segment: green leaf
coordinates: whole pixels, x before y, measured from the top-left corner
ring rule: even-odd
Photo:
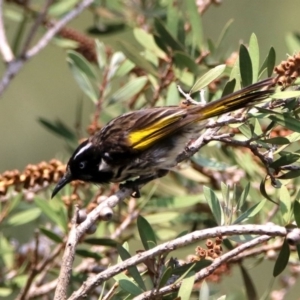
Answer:
[[[226,65],[222,64],[224,65],[220,65],[212,69],[205,73],[202,77],[198,79],[192,88],[191,87],[190,94],[191,94],[204,88],[210,84],[213,81],[223,74],[226,68]]]
[[[151,226],[146,219],[139,215],[138,220],[137,218],[137,223],[139,234],[145,250],[148,250],[156,246],[157,244],[155,234]]]
[[[134,296],[137,296],[144,292],[142,289],[141,289],[131,281],[129,280],[122,279],[118,282],[121,289],[129,293]]]
[[[241,79],[240,68],[239,57],[238,57],[235,62],[230,74],[229,80],[231,80],[235,79],[236,81],[235,87],[235,91],[237,91],[241,89]]]
[[[176,281],[176,282],[180,282],[183,278],[185,278],[188,273],[192,271],[197,272],[198,272],[204,268],[208,267],[212,262],[213,261],[209,260],[204,259],[196,262],[188,263],[176,268],[174,268],[173,273],[174,275],[178,275],[180,276]]]
[[[224,214],[220,204],[220,202],[217,197],[213,190],[205,186],[204,185],[203,190],[204,194],[210,208],[213,214],[218,225],[224,225]]]
[[[239,58],[240,71],[242,82],[243,88],[252,84],[253,76],[252,64],[250,56],[247,48],[242,44],[240,45]]]
[[[88,78],[88,77],[82,70],[78,68],[74,62],[69,58],[67,58],[67,61],[74,78],[81,89],[92,101],[92,102],[96,104],[98,101],[98,94],[97,94]]]
[[[300,170],[296,170],[298,171],[291,171],[284,174],[278,177],[278,179],[282,179],[286,180],[287,179],[291,179],[296,178],[300,176]]]
[[[289,139],[285,137],[276,137],[274,138],[273,138],[262,140],[266,143],[278,145],[285,145],[290,143]]]
[[[275,51],[273,47],[271,47],[268,54],[263,63],[259,71],[259,79],[263,73],[266,68],[267,70],[268,76],[269,78],[272,74],[274,69],[276,58],[276,56]]]
[[[158,74],[153,65],[148,61],[139,53],[138,54],[137,49],[127,42],[121,41],[119,43],[121,50],[129,60],[130,60],[136,65],[140,67],[147,72],[156,77],[158,77]]]
[[[278,92],[271,95],[271,98],[276,99],[283,99],[299,97],[300,95],[300,91],[280,91],[282,92]]]
[[[127,59],[123,61],[116,71],[114,75],[114,77],[122,77],[127,75],[135,66],[136,65],[129,60]]]
[[[103,70],[107,63],[106,51],[104,43],[99,41],[97,38],[95,41],[96,45],[97,57],[98,65],[101,71],[102,70]]]
[[[54,232],[42,227],[40,227],[39,230],[46,236],[53,241],[57,243],[62,243],[63,241],[63,240],[60,236],[55,233]]]
[[[146,291],[146,287],[140,274],[136,266],[129,266],[127,270],[131,276],[142,290]],[[117,247],[118,252],[122,260],[125,261],[125,260],[130,258],[131,256],[130,254],[123,246],[118,244]]]
[[[286,225],[290,223],[291,211],[292,205],[290,195],[287,189],[283,184],[280,189],[279,197],[280,201],[280,212],[281,212],[284,223],[284,225]]]
[[[145,216],[146,220],[150,223],[149,224],[155,225],[153,224],[160,224],[163,222],[168,222],[173,221],[180,216],[180,213],[178,212],[163,212],[161,213],[157,213],[150,215]]]
[[[206,281],[207,280],[203,280],[203,282],[201,284],[199,296],[199,300],[209,300],[210,296],[209,298],[210,293],[210,289]]]
[[[8,215],[19,205],[21,200],[23,196],[22,193],[20,193],[18,194],[14,197],[10,199],[11,200],[7,203],[6,210],[6,214]],[[1,209],[1,203],[0,205],[0,211]]]
[[[166,53],[159,48],[156,44],[152,34],[150,34],[144,30],[140,28],[134,28],[133,33],[136,40],[146,49],[153,53],[158,57],[165,60],[167,59],[167,57]]]
[[[13,290],[12,288],[0,287],[0,297],[7,297],[12,294]]]
[[[258,297],[256,289],[254,284],[248,272],[241,263],[239,266],[241,271],[244,284],[244,286],[246,289],[247,299],[256,300],[258,300]]]
[[[268,53],[267,67],[267,71],[268,77],[271,77],[272,76],[275,65],[276,59],[276,55],[275,50],[272,46],[270,49],[269,55]]]
[[[180,95],[179,95],[177,87],[175,82],[172,82],[169,86],[167,92],[166,101],[166,105],[169,106],[173,105],[177,106],[180,102]]]
[[[255,34],[253,33],[252,33],[250,38],[249,47],[249,54],[251,59],[252,65],[253,75],[252,82],[257,82],[258,78],[259,68],[260,55],[259,57],[259,47],[257,38]]]
[[[173,37],[177,36],[179,21],[180,19],[179,10],[176,5],[173,4],[177,3],[173,0],[169,0],[168,2],[167,0],[167,10],[166,17],[167,21],[166,26],[167,29]]]
[[[192,48],[196,48],[194,47],[197,46],[197,49],[201,51],[201,50],[205,50],[204,43],[203,32],[203,28],[201,16],[198,12],[198,9],[194,0],[187,0],[185,2],[187,10],[188,18],[191,25],[192,41]]]
[[[295,221],[297,225],[298,228],[300,228],[300,203],[296,200],[295,199],[293,209]]]
[[[115,241],[111,239],[107,238],[86,238],[84,241],[84,243],[91,244],[91,245],[106,246],[117,247],[118,243]]]
[[[270,164],[270,167],[276,169],[282,166],[288,165],[293,163],[299,160],[300,158],[300,153],[293,153],[289,152],[282,156],[278,159]]]
[[[253,217],[258,213],[259,213],[264,206],[266,201],[265,199],[264,199],[253,206],[240,215],[234,222],[233,224],[238,224],[242,222],[244,222]]]
[[[230,19],[225,25],[222,30],[215,45],[215,47],[216,51],[220,50],[220,48],[222,45],[229,31],[229,29],[231,26],[234,20],[232,19]]]
[[[13,216],[8,219],[7,223],[11,226],[18,226],[26,224],[35,220],[41,215],[41,211],[39,208],[35,207],[34,208],[28,209],[24,211],[14,214]]]
[[[292,33],[288,33],[285,38],[286,44],[289,50],[289,53],[295,53],[299,52],[300,48],[300,44],[299,40],[296,35],[297,34]]]
[[[156,18],[154,21],[154,27],[157,33],[160,37],[164,44],[170,47],[173,51],[177,50],[178,51],[184,51],[184,46],[172,36],[172,35],[160,20]]]
[[[3,266],[2,262],[3,262],[7,270],[11,270],[14,266],[15,262],[15,258],[14,256],[15,250],[14,248],[8,239],[0,232],[0,261],[2,266]]]
[[[206,158],[202,156],[199,155],[199,156],[193,158],[192,160],[194,161],[201,166],[210,168],[211,169],[223,171],[227,169],[227,168],[231,166],[227,163],[221,162],[223,161],[218,161],[213,158],[213,159]]]
[[[161,277],[160,280],[159,284],[159,288],[164,287],[169,279],[170,279],[173,271],[173,268],[170,266],[166,268]]]
[[[250,190],[250,182],[248,182],[242,193],[239,198],[237,202],[237,210],[240,210],[243,206],[246,200]]]
[[[67,224],[66,219],[62,216],[64,215],[59,214],[57,210],[53,209],[49,203],[45,200],[41,198],[37,197],[35,197],[34,200],[35,203],[47,217],[60,227],[64,232],[67,232]],[[59,210],[61,210],[61,207],[59,207]],[[54,202],[54,199],[51,201]]]
[[[290,254],[290,251],[289,246],[286,240],[287,239],[285,239],[274,266],[273,272],[273,276],[276,277],[282,273],[286,267],[288,263]]]
[[[76,254],[82,257],[89,258],[93,258],[98,261],[98,260],[102,259],[102,256],[96,252],[87,250],[88,249],[76,249]]]
[[[297,252],[298,256],[299,261],[300,259],[300,244],[297,244],[296,247]]]
[[[75,5],[78,4],[78,0],[63,0],[65,1],[60,1],[53,4],[52,4],[47,12],[50,16],[57,18],[63,15],[73,9],[74,9]]]
[[[265,185],[267,178],[266,176],[261,182],[260,185],[260,191],[262,195],[263,196],[268,200],[275,204],[279,204],[277,203],[271,198],[270,197],[267,193],[265,187]]]
[[[280,125],[287,128],[291,130],[299,133],[300,131],[300,121],[287,114],[273,114],[275,115],[270,115],[268,118]]]
[[[79,53],[73,50],[69,50],[67,53],[68,57],[69,60],[73,62],[76,67],[89,77],[93,79],[97,79],[96,75],[90,62],[88,62],[86,58],[82,55]]]
[[[222,97],[223,97],[230,94],[234,92],[234,90],[236,83],[236,79],[231,79],[233,80],[229,80],[226,84],[224,88],[222,93]]]
[[[177,51],[175,51],[174,54],[174,61],[177,68],[182,69],[186,69],[186,68],[190,71],[195,74],[195,75],[199,73],[199,68],[197,64],[195,62],[193,58],[192,58],[187,54],[183,52]]]
[[[76,134],[63,123],[59,120],[52,122],[40,117],[38,120],[38,121],[50,131],[72,142],[77,142]]]
[[[195,272],[193,271],[191,271],[182,281],[177,297],[182,300],[189,300],[192,292],[195,280]]]
[[[113,94],[108,101],[108,105],[110,105],[121,101],[125,101],[128,100],[142,91],[142,90],[145,86],[147,84],[148,80],[147,76],[143,76],[133,79],[127,83]]]

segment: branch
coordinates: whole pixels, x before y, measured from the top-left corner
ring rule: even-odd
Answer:
[[[195,282],[199,282],[210,275],[218,268],[224,263],[237,255],[242,252],[259,244],[262,244],[272,238],[268,235],[263,235],[241,245],[221,256],[217,258],[207,267],[199,271],[195,276]],[[148,291],[135,297],[134,300],[140,300],[153,299],[153,297],[160,296],[173,292],[180,288],[182,282],[177,282],[179,283],[169,285],[162,288],[158,290],[154,290]]]
[[[101,273],[91,277],[85,282],[83,284],[80,289],[73,293],[69,299],[70,300],[79,299],[91,291],[95,287],[100,285],[105,281],[119,273],[127,269],[131,266],[136,265],[156,256],[169,252],[195,242],[201,240],[225,235],[229,236],[242,234],[267,235],[267,237],[260,237],[260,242],[264,242],[264,239],[277,236],[283,237],[287,235],[287,229],[270,223],[266,225],[239,225],[223,226],[196,231],[171,241],[162,244],[156,247],[142,253],[140,253],[106,270]],[[250,242],[242,245],[236,248],[245,250],[253,246],[251,243],[253,240]],[[230,253],[238,254],[239,250],[234,251],[233,250],[225,254],[226,261],[232,257]],[[218,259],[216,263],[220,262]],[[246,248],[239,248],[244,247]]]
[[[6,59],[10,58],[9,63],[1,81],[0,82],[0,94],[1,96],[9,84],[11,80],[21,69],[26,61],[34,56],[38,53],[44,48],[45,48],[54,36],[68,23],[73,19],[79,15],[82,11],[93,3],[93,0],[82,0],[77,6],[68,13],[44,34],[34,47],[33,47],[17,59],[11,58],[7,53],[7,48],[4,43],[4,48],[2,44],[3,38],[3,30],[1,35],[1,25],[3,25],[0,20],[0,49],[3,56],[3,48],[5,51]],[[3,2],[0,0],[0,5]]]
[[[0,0],[0,51],[2,55],[4,61],[7,63],[11,62],[14,58],[13,52],[12,51],[9,45],[6,37],[4,25],[3,20],[4,18],[2,8],[3,10],[3,0]]]
[[[92,211],[88,214],[86,219],[80,225],[76,226],[78,207],[76,210],[72,222],[72,227],[69,234],[64,254],[62,261],[62,265],[54,298],[55,300],[66,299],[66,294],[73,266],[75,255],[76,247],[80,239],[87,231],[99,218],[106,219],[111,218],[112,214],[110,213],[110,209],[114,207],[133,192],[129,189],[121,189],[114,195],[106,199],[102,202]],[[109,216],[106,214],[109,210]]]

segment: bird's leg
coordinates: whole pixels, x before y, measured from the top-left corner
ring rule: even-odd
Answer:
[[[160,170],[158,170],[158,172],[154,174],[145,176],[141,176],[137,179],[133,181],[127,181],[123,184],[120,184],[120,188],[129,188],[133,190],[133,193],[130,195],[135,198],[139,198],[141,196],[140,193],[139,187],[140,185],[144,185],[153,180],[164,176],[170,171],[162,169]]]

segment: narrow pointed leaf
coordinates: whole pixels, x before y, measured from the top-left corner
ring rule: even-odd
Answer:
[[[50,239],[57,243],[62,243],[63,241],[63,240],[60,236],[55,233],[54,232],[42,227],[40,227],[39,230],[46,236]]]
[[[282,273],[286,267],[288,263],[290,254],[290,251],[289,246],[286,240],[287,239],[285,239],[274,266],[273,272],[273,276],[276,277]]]
[[[169,279],[170,279],[173,271],[173,269],[170,265],[169,267],[167,267],[165,271],[164,271],[162,276],[161,277],[159,284],[159,288],[164,287]]]
[[[121,289],[129,293],[133,296],[137,296],[144,292],[142,289],[141,289],[131,281],[129,280],[122,279],[118,282]]]
[[[290,223],[291,209],[291,197],[289,192],[287,188],[283,185],[282,185],[280,189],[279,196],[280,201],[279,203],[279,207],[283,221],[284,221],[284,225],[286,225]]]
[[[213,81],[223,74],[226,68],[226,65],[220,65],[212,69],[205,73],[202,77],[198,79],[192,88],[191,87],[190,94],[191,94],[204,88],[210,84]]]
[[[182,300],[189,300],[192,292],[195,280],[195,272],[191,271],[187,276],[187,277],[183,279],[178,293],[178,297]]]
[[[81,89],[90,99],[93,103],[97,103],[98,99],[98,95],[92,85],[88,77],[82,70],[78,68],[72,60],[68,58],[67,61],[73,75],[77,83]]]
[[[201,17],[197,10],[196,2],[192,0],[189,0],[185,1],[185,5],[186,4],[189,21],[191,25],[192,40],[192,44],[193,48],[197,48],[199,51],[204,50],[203,35],[203,27]]]
[[[111,239],[107,238],[87,238],[84,240],[84,244],[85,243],[93,245],[106,246],[117,247],[118,243],[115,241]]]
[[[119,42],[122,51],[129,60],[130,60],[136,65],[140,67],[147,72],[156,77],[158,77],[158,74],[153,65],[148,61],[139,53],[138,53],[137,49],[130,44],[126,42],[122,41]]]
[[[82,55],[76,51],[72,50],[69,50],[67,54],[69,59],[75,64],[77,68],[78,68],[85,74],[89,77],[93,79],[95,79],[97,78],[94,69],[93,71],[93,67],[90,62],[88,62],[86,58]]]
[[[242,222],[246,222],[249,219],[253,217],[259,213],[264,206],[266,201],[267,200],[262,200],[253,206],[243,213],[235,220],[233,224],[238,224]]]
[[[236,79],[231,79],[233,80],[228,81],[225,86],[222,93],[222,97],[230,94],[234,92],[234,90],[236,83]]]
[[[242,44],[240,46],[239,57],[240,71],[242,82],[243,87],[245,87],[252,84],[253,75],[252,64],[250,56],[247,48]]]
[[[260,55],[259,57],[259,47],[257,38],[255,34],[253,33],[252,33],[250,38],[249,47],[249,54],[251,59],[252,65],[253,75],[252,82],[257,82],[258,78],[259,68]]]
[[[300,121],[287,114],[277,114],[275,115],[270,115],[269,118],[270,119],[278,124],[287,128],[293,131],[300,133]]]
[[[300,203],[296,200],[295,199],[293,209],[295,221],[297,225],[298,228],[300,228]]]
[[[128,100],[140,92],[144,88],[148,81],[148,80],[147,76],[141,76],[130,81],[123,86],[113,94],[111,96],[107,104],[111,105],[118,102]]]
[[[249,300],[258,300],[258,295],[254,284],[253,281],[250,276],[247,270],[240,264],[239,266],[241,271],[243,280],[244,282],[244,286],[246,290],[247,298]]]
[[[41,215],[41,211],[39,208],[35,207],[33,207],[33,208],[22,211],[15,214],[10,217],[7,222],[10,226],[18,226],[26,224],[35,220]]]
[[[203,189],[206,200],[213,214],[218,225],[224,225],[224,214],[220,204],[220,202],[217,197],[213,190],[205,186],[204,185]]]
[[[148,250],[152,248],[157,245],[155,234],[151,226],[146,219],[141,216],[139,216],[137,220],[138,229],[141,240],[145,249]]]
[[[158,34],[161,38],[164,44],[170,47],[173,51],[177,50],[178,51],[184,51],[184,46],[178,41],[172,35],[164,25],[159,19],[155,19],[154,24],[155,29]]]
[[[145,291],[146,289],[145,285],[141,276],[136,266],[130,266],[127,270],[131,276],[135,281],[141,289]],[[123,261],[130,258],[131,256],[129,252],[121,245],[117,245],[118,252]]]

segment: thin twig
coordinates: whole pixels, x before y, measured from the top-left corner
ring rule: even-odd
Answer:
[[[5,90],[8,86],[13,77],[16,76],[23,66],[26,61],[34,56],[47,46],[54,36],[68,23],[73,19],[79,15],[84,9],[91,5],[95,1],[91,0],[83,0],[79,3],[68,13],[60,20],[55,23],[54,26],[49,29],[35,45],[18,59],[10,59],[8,66],[0,82],[0,95],[2,95]]]
[[[119,273],[127,269],[131,266],[136,265],[158,255],[165,254],[169,252],[195,242],[204,239],[227,235],[227,236],[245,234],[263,235],[268,235],[268,238],[275,236],[285,237],[287,233],[287,229],[270,223],[266,225],[239,225],[223,226],[201,230],[196,231],[160,245],[147,251],[140,253],[120,263],[113,266],[99,274],[92,276],[75,292],[71,296],[69,300],[79,299],[85,295],[97,286],[101,285],[105,281]],[[226,256],[228,259],[234,256]],[[235,255],[240,252],[235,252]],[[261,242],[263,242],[262,238]]]
[[[196,273],[195,278],[195,282],[199,282],[210,275],[218,268],[223,264],[240,253],[259,244],[263,243],[272,238],[268,235],[263,235],[239,246],[217,258],[207,267]],[[142,300],[153,299],[153,297],[161,296],[169,293],[179,289],[182,282],[177,283],[169,285],[164,287],[159,290],[154,290],[148,291],[134,298],[134,300]]]
[[[34,37],[40,25],[43,21],[51,4],[52,4],[53,0],[47,0],[44,6],[40,12],[34,23],[31,28],[24,43],[23,49],[21,52],[21,57],[26,54],[26,52],[28,49],[30,45],[30,44]]]
[[[0,51],[2,55],[4,61],[7,63],[11,62],[14,58],[13,52],[12,51],[7,40],[6,33],[5,35],[5,30],[3,20],[4,20],[3,11],[3,0],[0,0]]]

